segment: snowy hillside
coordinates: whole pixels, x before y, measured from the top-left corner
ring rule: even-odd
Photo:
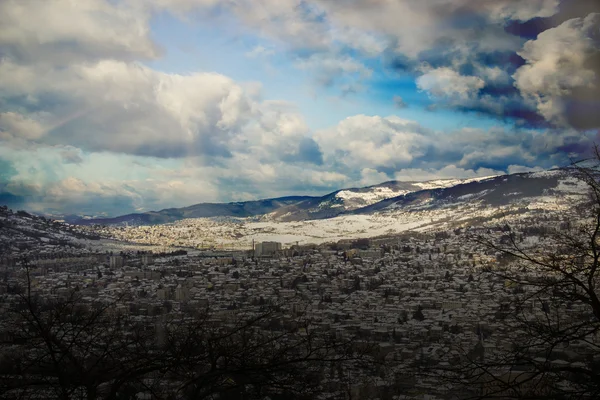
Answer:
[[[31,251],[36,253],[64,251],[66,249],[73,249],[82,247],[81,241],[86,240],[98,239],[98,235],[92,235],[79,227],[66,224],[39,216],[29,214],[23,211],[14,212],[4,206],[0,206],[0,255],[5,254],[17,253],[21,254],[25,251]]]
[[[348,188],[333,192],[320,197],[306,196],[291,196],[279,198],[243,202],[227,203],[203,203],[181,208],[175,208],[132,214],[110,218],[85,218],[69,217],[66,221],[73,224],[84,225],[100,224],[105,225],[152,225],[170,223],[189,218],[225,217],[242,218],[256,218],[265,221],[274,221],[287,222],[330,218],[375,204],[384,200],[424,190],[451,187],[460,184],[484,180],[490,177],[483,178],[438,180],[423,182],[413,182],[391,181],[376,185],[360,188]]]
[[[576,208],[588,199],[586,184],[577,178],[573,170],[557,170],[462,180],[443,180],[424,182],[388,182],[370,187],[340,190],[322,197],[292,197],[249,203],[231,203],[225,206],[195,206],[187,208],[188,212],[217,213],[224,209],[242,216],[231,215],[196,218],[180,218],[171,223],[131,226],[109,226],[78,227],[21,212],[14,213],[4,207],[0,208],[0,248],[16,250],[21,248],[46,249],[84,246],[88,248],[103,247],[105,241],[89,239],[112,238],[119,240],[113,244],[140,244],[162,246],[248,248],[253,241],[275,240],[287,245],[297,243],[320,243],[347,239],[397,234],[408,231],[430,231],[511,220],[515,221],[544,215],[553,218],[577,217]],[[275,207],[276,211],[256,216],[258,212],[270,211]],[[180,211],[169,210],[172,216]]]
[[[489,223],[496,223],[548,216],[558,220],[562,218],[577,218],[576,207],[587,200],[587,186],[567,170],[556,170],[542,173],[529,174],[525,173],[474,180],[453,181],[438,181],[435,188],[413,191],[329,218],[281,221],[286,217],[280,214],[280,219],[232,218],[226,219],[205,218],[187,219],[165,225],[131,227],[114,231],[119,239],[151,244],[165,243],[181,246],[206,247],[248,248],[253,241],[275,240],[287,245],[297,243],[320,243],[345,239],[391,235],[409,231],[429,231]],[[360,198],[365,201],[372,201],[378,191],[370,190]],[[341,196],[354,196],[345,193]]]
[[[347,211],[353,210],[374,204],[387,199],[405,195],[417,191],[450,187],[471,182],[476,182],[492,178],[493,176],[476,178],[466,179],[450,179],[434,180],[422,182],[413,182],[409,181],[403,182],[395,181],[387,182],[382,184],[359,189],[348,189],[339,191],[335,194],[335,198],[339,200],[337,204],[342,207]]]

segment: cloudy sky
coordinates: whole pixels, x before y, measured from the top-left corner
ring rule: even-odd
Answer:
[[[589,0],[213,0],[1,0],[0,5],[0,203],[39,212],[115,215],[206,202],[236,201],[296,194],[323,194],[339,188],[374,184],[389,180],[420,180],[511,173],[569,164],[569,160],[581,158],[600,137],[600,6]]]

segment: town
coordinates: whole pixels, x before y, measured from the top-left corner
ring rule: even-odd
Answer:
[[[19,242],[21,257],[2,257],[1,314],[6,318],[19,308],[17,287],[28,280],[32,291],[44,298],[68,301],[75,290],[82,302],[114,304],[114,313],[129,316],[154,328],[159,336],[158,322],[166,316],[184,316],[199,310],[209,310],[212,321],[224,326],[234,326],[242,315],[258,315],[272,306],[279,312],[270,316],[268,330],[285,330],[300,319],[308,323],[312,330],[337,338],[372,345],[369,352],[376,368],[360,368],[356,362],[347,364],[338,372],[320,370],[320,398],[443,399],[488,391],[490,382],[472,384],[468,391],[452,382],[416,373],[417,366],[443,369],[461,362],[462,358],[492,359],[513,345],[516,326],[506,323],[501,310],[514,301],[517,293],[531,294],[536,288],[519,286],[495,272],[517,267],[505,253],[482,241],[482,237],[493,243],[508,244],[513,237],[528,252],[540,247],[547,232],[568,230],[572,216],[547,213],[522,219],[512,227],[494,226],[468,227],[429,233],[409,232],[388,237],[349,239],[318,245],[294,245],[284,248],[280,242],[260,242],[245,250],[208,250],[173,248],[169,251],[149,250],[147,246],[130,247],[120,251],[92,251],[83,246],[43,254],[48,241]],[[586,340],[567,344],[569,348],[556,348],[550,362],[560,365],[578,366],[587,361],[599,362],[597,348],[600,338],[597,330]],[[550,297],[544,294],[526,297],[522,306],[532,318],[545,318]],[[586,312],[583,304],[568,304],[571,315]],[[4,210],[6,220],[25,218]],[[151,395],[149,391],[139,390],[140,399]],[[536,276],[537,270],[523,271],[522,275]],[[562,309],[566,304],[553,304]]]

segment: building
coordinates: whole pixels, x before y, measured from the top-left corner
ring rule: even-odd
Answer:
[[[110,268],[120,268],[124,266],[124,260],[122,256],[118,255],[114,255],[110,256]]]
[[[15,267],[17,263],[15,258],[10,256],[4,256],[0,257],[0,265],[7,267]]]
[[[282,248],[282,244],[279,242],[262,242],[255,245],[254,254],[257,257],[266,257],[273,256],[281,252]]]
[[[188,288],[184,287],[182,287],[180,283],[176,288],[175,291],[175,300],[179,302],[183,302],[188,300],[190,292]]]
[[[154,258],[152,254],[143,254],[141,257],[142,264],[145,266],[152,265],[154,262]]]

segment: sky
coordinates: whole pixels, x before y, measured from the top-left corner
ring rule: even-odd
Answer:
[[[473,177],[531,171],[566,165],[589,155],[600,134],[600,3],[585,0],[61,0],[1,0],[0,5],[0,204],[40,213],[109,216],[210,202],[230,202],[291,195],[319,195],[343,188],[371,185],[391,180],[420,180]]]

